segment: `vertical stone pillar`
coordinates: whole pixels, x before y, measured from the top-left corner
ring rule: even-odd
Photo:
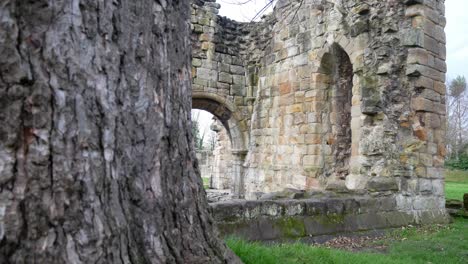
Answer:
[[[446,22],[444,15],[444,0],[430,0],[426,1],[408,1],[404,16],[411,21],[409,28],[403,31],[402,41],[407,48],[408,54],[406,64],[406,74],[408,78],[411,95],[411,113],[408,118],[402,119],[401,126],[410,128],[412,135],[412,141],[406,142],[403,146],[404,153],[401,157],[402,163],[407,165],[411,172],[402,182],[401,187],[406,193],[402,200],[407,202],[399,207],[407,206],[415,210],[444,209],[444,183],[445,129],[446,112],[445,103],[445,74],[447,69],[445,61],[446,57],[444,26]]]
[[[244,163],[247,152],[247,150],[232,150],[232,155],[233,159],[232,164],[232,174],[231,189],[231,193],[233,198],[240,198],[238,199],[244,198],[245,194],[244,177]]]

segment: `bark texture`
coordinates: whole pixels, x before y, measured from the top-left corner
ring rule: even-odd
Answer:
[[[25,1],[3,0],[0,4],[0,263],[216,263],[239,262],[217,237],[208,210],[191,142],[190,126],[191,88],[190,76],[189,1],[175,0],[47,0]]]

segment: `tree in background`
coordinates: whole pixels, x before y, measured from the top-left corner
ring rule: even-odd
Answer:
[[[207,146],[208,150],[213,151],[216,145],[217,137],[217,133],[214,131],[210,131],[208,138],[208,144]]]
[[[468,96],[466,80],[464,76],[457,76],[456,78],[450,81],[448,85],[447,102],[446,101],[447,109],[447,144],[449,164],[460,162],[460,159],[467,155],[462,153],[468,144]]]
[[[200,117],[200,112],[196,112],[192,111],[191,115],[192,119],[192,128],[191,126],[194,143],[194,145],[196,150],[202,150],[204,147],[205,130],[204,129],[202,134],[201,132]]]

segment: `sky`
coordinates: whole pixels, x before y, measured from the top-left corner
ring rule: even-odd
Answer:
[[[447,24],[445,30],[447,37],[447,65],[448,69],[447,76],[448,80],[452,79],[459,75],[462,75],[468,78],[468,16],[467,12],[468,8],[468,0],[446,0],[446,14]],[[220,15],[239,21],[248,22],[271,0],[216,0],[221,4]],[[203,128],[201,129],[209,129],[212,115],[203,111],[200,115],[200,122]],[[239,2],[248,2],[243,5],[238,5]],[[271,12],[271,8],[266,12]]]
[[[468,16],[466,12],[468,9],[468,0],[446,0],[446,12],[447,24],[445,30],[447,38],[447,67],[448,65],[447,79],[453,79],[458,75],[462,75],[468,78]]]

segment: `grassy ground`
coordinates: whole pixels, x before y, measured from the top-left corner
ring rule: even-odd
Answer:
[[[271,246],[266,246],[259,243],[251,243],[235,239],[229,239],[227,242],[229,246],[242,260],[245,264],[278,264],[325,263],[360,263],[370,263],[374,264],[385,263],[397,264],[404,263],[410,263],[414,264],[423,263],[442,263],[446,264],[459,263],[468,263],[468,219],[456,219],[455,222],[448,227],[433,226],[424,228],[413,228],[391,233],[388,238],[376,243],[384,243],[388,244],[387,254],[363,252],[356,253],[335,249],[307,245],[305,244],[286,244]]]
[[[454,170],[452,170],[446,169],[446,186],[445,184],[446,198],[449,199],[454,199],[461,200],[463,199],[463,195],[464,193],[468,193],[468,171]]]
[[[210,178],[208,178],[202,177],[203,183],[204,188],[207,189],[209,188],[210,184]]]

